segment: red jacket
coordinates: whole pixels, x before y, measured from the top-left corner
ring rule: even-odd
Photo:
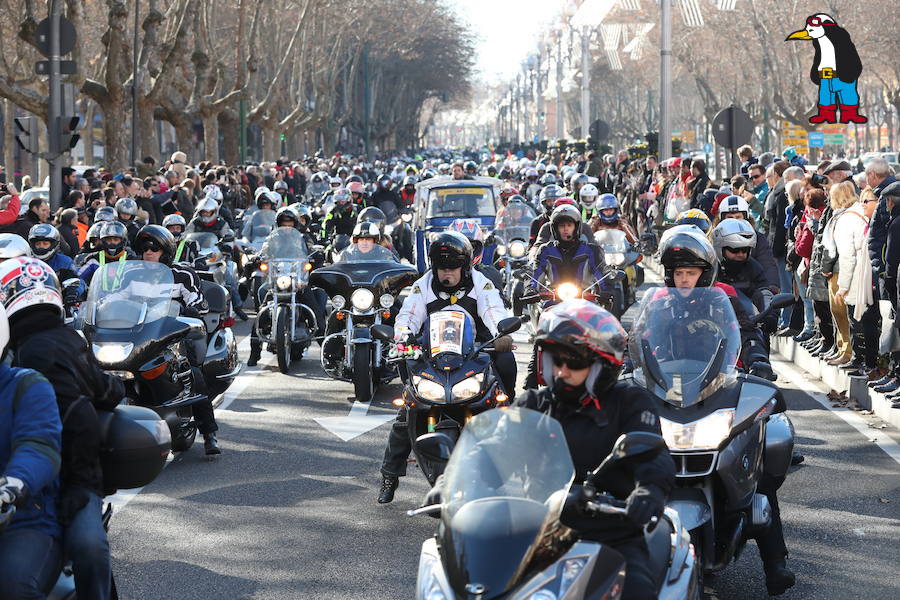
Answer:
[[[18,195],[14,195],[11,199],[6,209],[0,211],[0,225],[9,225],[16,221],[19,215],[20,205],[20,199]]]

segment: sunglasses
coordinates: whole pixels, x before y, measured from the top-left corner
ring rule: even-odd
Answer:
[[[148,242],[144,244],[143,248],[143,252],[150,251],[156,252],[160,252],[161,248],[156,243],[150,242]]]
[[[592,363],[591,361],[583,357],[574,356],[570,355],[550,352],[552,362],[556,367],[560,367],[567,365],[570,370],[582,370],[590,367]]]
[[[761,173],[756,173],[758,174],[751,174],[750,177],[752,180],[756,180],[761,178],[765,176]]]
[[[818,17],[812,16],[807,19],[807,24],[815,27],[820,26],[831,25],[835,24],[829,21],[825,21]]]
[[[750,250],[749,248],[736,248],[726,247],[723,249],[734,254],[749,254]]]

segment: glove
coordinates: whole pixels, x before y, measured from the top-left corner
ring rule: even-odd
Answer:
[[[427,506],[439,504],[442,504],[442,489],[444,485],[444,474],[440,474],[435,481],[434,485],[425,496],[422,506]]]
[[[23,481],[17,478],[2,476],[0,479],[0,507],[7,505],[14,505],[18,500],[24,496],[25,485]]]
[[[644,527],[650,520],[654,516],[658,515],[663,510],[665,499],[665,494],[656,486],[651,484],[644,486],[639,485],[635,488],[627,499],[627,516],[637,527]]]
[[[86,489],[76,486],[72,487],[68,487],[61,492],[57,505],[58,509],[58,517],[60,522],[64,527],[69,525],[80,510],[89,503],[90,496]]]
[[[512,352],[513,342],[512,337],[505,335],[498,338],[494,342],[494,348],[496,352],[500,353],[507,352]]]
[[[63,289],[63,302],[65,306],[72,306],[78,302],[79,296],[78,289],[73,287]]]

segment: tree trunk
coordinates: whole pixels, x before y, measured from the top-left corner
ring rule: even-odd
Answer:
[[[127,121],[125,104],[122,98],[111,97],[108,102],[101,105],[104,113],[103,127],[104,135],[104,166],[113,173],[124,170],[128,163],[127,159],[128,151],[128,136],[123,134],[123,126]]]
[[[189,163],[194,164],[194,155],[195,146],[193,136],[193,130],[190,124],[187,120],[180,120],[173,124],[175,128],[177,149],[187,154]]]
[[[223,133],[223,144],[222,153],[225,164],[230,165],[237,165],[240,161],[240,126],[239,119],[234,111],[226,110],[219,114],[219,127]]]
[[[140,161],[143,157],[148,155],[156,157],[159,152],[159,141],[154,117],[155,103],[140,98],[138,103],[137,128],[136,160]]]
[[[275,129],[263,127],[261,127],[262,135],[262,153],[261,160],[265,160],[267,161],[276,159],[278,157],[280,150],[280,138],[278,133]]]
[[[92,101],[86,98],[85,102],[86,106],[85,113],[85,125],[82,131],[84,134],[83,138],[84,158],[84,164],[89,165],[94,165],[94,119],[96,104]]]
[[[14,123],[14,104],[9,100],[2,100],[4,129],[3,134],[3,143],[4,151],[2,160],[7,176],[7,182],[11,183],[14,182],[15,169],[14,154],[14,148],[16,144],[14,137],[15,126]]]
[[[218,115],[211,115],[203,114],[202,119],[204,134],[204,159],[218,164],[219,158],[219,130]]]

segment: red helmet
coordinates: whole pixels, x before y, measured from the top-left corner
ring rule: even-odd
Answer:
[[[557,207],[565,205],[577,206],[577,204],[573,198],[569,197],[562,197],[556,199],[553,206],[555,210]]]
[[[365,192],[365,186],[360,182],[352,181],[347,184],[347,188],[351,194],[355,193],[364,194]]]

